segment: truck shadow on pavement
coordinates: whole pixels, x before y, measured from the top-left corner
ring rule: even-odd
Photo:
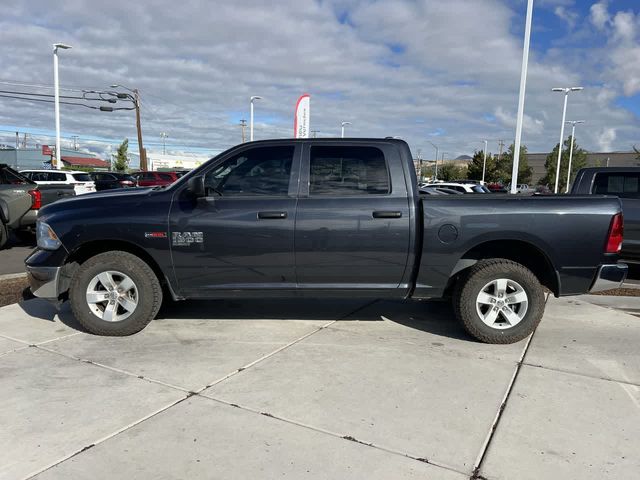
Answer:
[[[252,299],[230,300],[193,300],[164,303],[154,322],[189,320],[282,320],[301,321],[310,320],[351,322],[355,321],[378,322],[390,322],[430,334],[476,343],[463,329],[456,320],[450,303],[443,301],[348,300],[340,299],[298,299]],[[73,316],[68,301],[60,305],[55,305],[45,300],[35,299],[21,302],[20,307],[30,316],[52,322],[57,318],[65,325],[80,332],[88,333]]]

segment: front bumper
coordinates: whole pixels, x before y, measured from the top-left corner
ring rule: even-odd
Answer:
[[[30,285],[31,291],[36,297],[51,299],[58,299],[59,294],[58,287],[60,275],[62,267],[38,267],[26,265],[26,268]]]
[[[625,264],[606,264],[600,266],[596,275],[596,277],[589,291],[591,293],[620,288],[627,276],[628,270],[628,266]]]

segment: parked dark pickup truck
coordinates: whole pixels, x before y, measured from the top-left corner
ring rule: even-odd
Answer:
[[[570,193],[574,195],[585,194],[608,195],[619,197],[621,201],[625,223],[625,236],[620,255],[621,259],[626,262],[640,263],[640,167],[594,167],[590,168],[584,168],[578,171]]]
[[[234,298],[283,296],[322,297],[452,298],[455,313],[469,333],[484,342],[509,343],[527,337],[540,321],[545,305],[545,287],[556,295],[571,295],[617,287],[623,281],[628,267],[616,264],[622,237],[621,206],[617,198],[592,197],[578,198],[503,196],[419,196],[411,152],[404,141],[391,139],[308,139],[259,141],[243,144],[224,152],[168,187],[88,195],[58,202],[41,210],[38,225],[38,249],[25,260],[33,293],[39,297],[62,300],[68,297],[75,316],[88,331],[104,335],[130,335],[144,328],[157,314],[164,294],[176,300],[191,298]]]

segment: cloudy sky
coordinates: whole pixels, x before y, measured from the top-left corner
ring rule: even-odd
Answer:
[[[52,94],[53,75],[51,44],[60,41],[74,47],[59,54],[62,95],[77,96],[80,89],[104,89],[115,83],[141,90],[144,142],[148,150],[162,149],[160,132],[168,133],[167,150],[172,153],[191,152],[211,154],[241,142],[240,119],[248,119],[250,95],[265,97],[256,104],[255,139],[290,137],[293,133],[293,108],[299,94],[311,93],[311,127],[320,137],[339,136],[341,121],[350,121],[349,136],[399,136],[407,140],[415,153],[421,149],[423,159],[434,157],[433,141],[448,158],[482,148],[482,139],[488,139],[490,151],[497,151],[498,139],[510,144],[514,138],[526,5],[526,0],[383,0],[379,1],[283,0],[276,2],[244,1],[130,1],[20,1],[3,10],[0,27],[3,46],[0,50],[0,90]],[[636,0],[535,0],[523,140],[531,152],[547,152],[558,142],[563,95],[550,92],[551,87],[581,85],[586,89],[569,97],[568,120],[587,120],[577,133],[577,142],[591,151],[629,150],[640,141],[640,6]],[[130,110],[107,113],[78,106],[61,105],[62,137],[80,136],[81,146],[105,153],[127,136],[136,150],[135,116]],[[32,133],[28,143],[53,143],[54,123],[53,104],[0,97],[0,143],[15,144],[15,130]]]

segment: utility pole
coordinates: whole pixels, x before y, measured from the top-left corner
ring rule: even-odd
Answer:
[[[498,140],[499,150],[498,161],[500,161],[502,153],[503,148],[505,144],[504,141],[505,140]]]
[[[142,139],[142,135],[140,119],[140,96],[137,88],[131,89],[123,85],[113,84],[110,88],[116,88],[120,87],[126,89],[134,94],[132,99],[131,94],[120,93],[116,94],[118,98],[128,98],[133,101],[136,112],[136,120],[138,143],[139,148],[140,170],[147,170],[147,162],[146,151],[143,146]]]
[[[246,119],[241,119],[239,125],[241,126],[242,138],[242,143],[245,143],[245,129],[247,125],[247,123]]]
[[[139,92],[137,88],[132,90],[134,94],[134,101],[136,113],[136,117],[137,131],[139,150],[140,164],[140,170],[144,171],[147,170],[147,163],[146,152],[144,149],[142,141],[142,136],[140,116],[140,105]]]
[[[168,138],[168,134],[165,132],[161,132],[160,135],[161,139],[162,137],[163,147],[163,155],[166,155],[166,138]]]
[[[75,135],[72,137],[73,150],[78,151],[79,149],[79,136]]]
[[[16,131],[16,150],[19,149],[20,145],[19,138],[19,133],[20,132]]]
[[[23,149],[26,149],[27,147],[27,135],[26,131],[23,135]]]

